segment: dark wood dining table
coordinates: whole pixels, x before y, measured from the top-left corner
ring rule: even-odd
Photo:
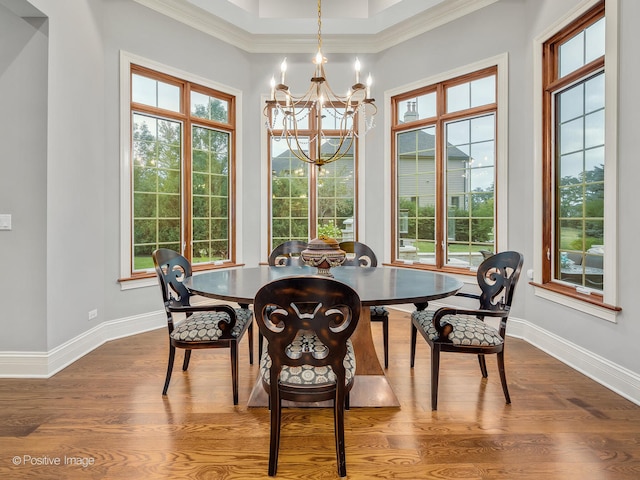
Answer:
[[[430,301],[444,298],[453,295],[461,289],[463,284],[452,276],[430,271],[387,266],[371,268],[341,266],[330,269],[334,278],[352,287],[359,295],[363,306],[405,304],[412,303],[421,309]],[[284,277],[316,274],[316,268],[304,266],[261,266],[204,272],[185,279],[184,285],[193,293],[207,297],[247,305],[251,304],[260,287],[273,280]],[[356,378],[350,396],[350,407],[399,407],[399,402],[385,375],[376,353],[371,331],[369,308],[363,308],[357,327],[352,339],[356,356]],[[267,406],[267,396],[258,378],[249,399],[249,406]],[[407,349],[409,349],[409,323],[403,326],[407,332]]]

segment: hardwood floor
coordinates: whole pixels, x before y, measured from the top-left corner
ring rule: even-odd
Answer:
[[[346,415],[347,479],[552,479],[640,479],[640,408],[522,341],[508,338],[506,359],[512,404],[504,404],[494,356],[488,357],[489,379],[482,380],[475,356],[442,354],[439,411],[430,411],[429,348],[420,338],[415,369],[409,367],[409,315],[392,310],[390,324],[390,365],[387,375],[402,405],[399,409],[352,408]],[[164,329],[106,343],[50,379],[0,379],[0,479],[267,479],[269,431],[268,409],[246,407],[259,367],[249,365],[246,340],[241,345],[240,374],[240,404],[233,407],[228,350],[194,350],[189,371],[183,374],[179,352],[167,397],[161,396],[168,348]],[[284,412],[278,479],[337,479],[331,409],[290,408]],[[378,354],[382,361],[381,324],[372,324]]]

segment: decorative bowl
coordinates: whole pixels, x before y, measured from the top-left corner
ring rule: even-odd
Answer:
[[[310,241],[306,249],[301,252],[301,257],[306,265],[317,267],[317,274],[333,277],[330,268],[342,265],[346,258],[346,252],[340,248],[338,242],[333,238],[325,236],[320,236]]]

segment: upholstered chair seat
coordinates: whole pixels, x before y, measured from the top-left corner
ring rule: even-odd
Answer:
[[[284,365],[280,375],[280,383],[294,385],[309,385],[332,384],[336,383],[336,377],[330,365],[316,366],[311,365],[293,366]],[[298,352],[307,351],[313,351],[321,354],[327,349],[318,338],[313,333],[305,334],[299,333],[294,341],[287,349],[288,356],[296,356]],[[353,380],[355,376],[356,365],[355,354],[351,340],[347,340],[347,353],[344,359],[343,364],[345,368],[345,383],[350,384]],[[266,348],[265,348],[260,361],[260,373],[263,383],[270,384],[270,377],[271,359]]]
[[[220,339],[224,332],[219,326],[225,322],[230,323],[230,316],[225,312],[208,311],[206,312],[196,312],[182,322],[178,324],[170,335],[171,338],[183,342],[189,342],[216,341]],[[253,320],[252,311],[242,308],[236,308],[236,322],[231,331],[232,337],[237,337],[244,332],[247,323]]]

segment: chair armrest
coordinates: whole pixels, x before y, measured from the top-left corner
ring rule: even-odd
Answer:
[[[169,312],[176,313],[183,313],[189,316],[196,312],[224,312],[228,314],[228,320],[221,320],[218,326],[223,330],[232,329],[236,323],[236,313],[234,308],[228,305],[223,304],[217,305],[190,305],[168,304],[167,303],[166,308]]]
[[[441,323],[441,319],[447,315],[473,315],[479,317],[491,317],[504,318],[509,316],[510,307],[505,305],[501,310],[469,309],[464,309],[448,307],[440,307],[434,314],[432,320],[433,327],[435,328],[441,341],[447,341],[449,335],[453,330],[453,326],[445,321]]]

